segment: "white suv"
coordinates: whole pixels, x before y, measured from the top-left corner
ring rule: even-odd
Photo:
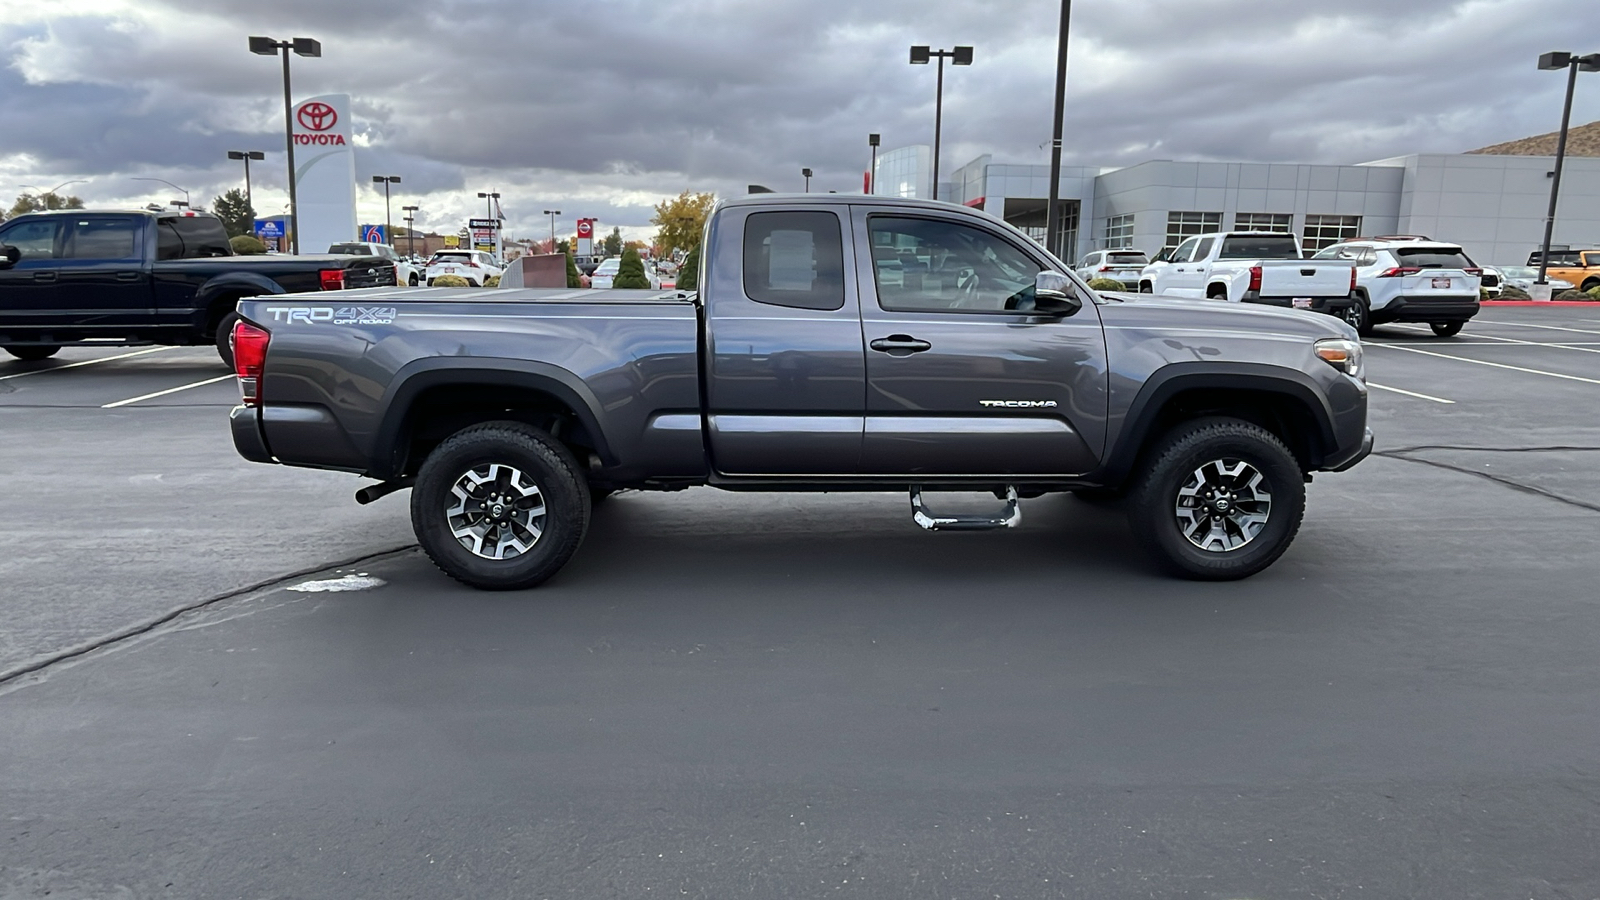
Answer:
[[[1356,266],[1356,294],[1360,302],[1346,317],[1362,336],[1370,335],[1375,325],[1391,322],[1428,323],[1437,337],[1452,337],[1478,312],[1482,271],[1464,252],[1459,245],[1406,236],[1355,239],[1328,247],[1316,254],[1315,259],[1352,260]]]

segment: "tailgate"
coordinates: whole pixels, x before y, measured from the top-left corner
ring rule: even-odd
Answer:
[[[1278,261],[1262,261],[1262,282],[1260,293],[1261,297],[1320,298],[1349,296],[1351,289],[1352,262],[1325,260],[1309,261],[1282,260]]]

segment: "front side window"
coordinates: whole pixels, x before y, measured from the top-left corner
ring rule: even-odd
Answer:
[[[44,219],[14,224],[0,233],[0,244],[16,247],[20,252],[22,260],[50,259],[55,257],[57,235],[59,230],[59,222],[54,219]]]
[[[974,226],[944,220],[872,215],[868,220],[874,254],[879,303],[884,310],[917,311],[1007,312],[1029,307],[1036,276],[1043,268],[1015,245],[996,234]]]
[[[78,220],[73,223],[71,236],[64,254],[65,258],[96,260],[121,260],[135,258],[135,239],[137,224],[134,220],[125,218],[95,218]]]
[[[1171,255],[1170,262],[1177,263],[1184,263],[1189,262],[1193,258],[1196,246],[1199,240],[1198,238],[1191,238],[1182,242]]]
[[[837,310],[844,306],[843,254],[840,220],[834,213],[818,211],[752,213],[745,221],[743,253],[743,278],[745,294],[756,302],[789,307],[820,310]]]

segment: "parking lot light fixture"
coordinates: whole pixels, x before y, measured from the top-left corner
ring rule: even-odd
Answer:
[[[402,219],[407,223],[408,233],[408,256],[415,256],[415,214],[421,207],[414,205],[407,205],[402,207],[403,211],[408,214]]]
[[[876,158],[878,148],[880,144],[880,134],[876,133],[869,133],[868,138],[869,147],[871,148],[871,161],[868,172],[867,185],[867,194],[875,194]]]
[[[311,58],[321,57],[320,41],[302,36],[285,41],[279,41],[270,37],[252,36],[247,41],[251,52],[258,55],[282,55],[289,204],[291,226],[289,232],[291,253],[299,254],[299,237],[293,132],[293,109],[291,89],[290,54]]]
[[[926,65],[935,57],[938,61],[938,73],[936,83],[936,112],[932,167],[931,196],[933,200],[938,200],[938,183],[942,121],[942,89],[944,60],[949,57],[952,65],[963,66],[971,65],[973,57],[973,48],[969,46],[957,46],[950,50],[932,50],[928,45],[915,45],[910,48],[910,63],[914,65]]]
[[[130,180],[152,181],[161,183],[181,192],[184,194],[184,206],[189,206],[190,195],[189,191],[169,181],[163,179],[151,177],[135,177]]]
[[[394,244],[392,233],[390,197],[390,185],[402,182],[401,176],[387,175],[374,175],[371,180],[375,183],[382,183],[384,187],[386,208],[385,229],[385,237],[392,248]]]
[[[477,197],[486,201],[486,218],[492,219],[496,218],[494,208],[501,195],[499,192],[478,192]]]
[[[555,217],[561,215],[561,210],[547,210],[543,213],[551,217],[551,253],[556,253],[556,226]]]
[[[809,194],[809,181],[813,175],[813,171],[810,167],[801,168],[801,173],[805,180],[805,192]]]
[[[1578,71],[1600,72],[1600,53],[1581,56],[1568,52],[1550,52],[1541,55],[1538,64],[1540,70],[1552,71],[1567,70],[1568,76],[1562,117],[1558,140],[1548,208],[1540,257],[1540,265],[1536,285],[1547,286],[1547,270],[1568,135],[1571,111]]]
[[[264,153],[260,151],[230,151],[226,152],[229,160],[242,160],[244,164],[246,195],[247,205],[254,216],[253,197],[250,172],[250,162],[254,160],[259,161],[264,160]]]

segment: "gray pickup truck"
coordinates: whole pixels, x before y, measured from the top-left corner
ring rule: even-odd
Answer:
[[[542,289],[365,290],[335,298],[314,294],[242,300],[233,339],[244,404],[231,413],[234,444],[246,459],[353,472],[381,481],[356,492],[361,503],[410,486],[412,521],[419,543],[443,571],[476,588],[507,589],[535,586],[559,570],[582,542],[594,503],[617,489],[676,490],[697,485],[748,491],[909,491],[914,521],[928,529],[1002,528],[1018,522],[1018,500],[1057,491],[1124,500],[1134,533],[1167,570],[1196,579],[1239,579],[1266,568],[1288,548],[1301,522],[1311,472],[1347,470],[1371,452],[1361,346],[1353,329],[1335,318],[1295,311],[1094,292],[1028,237],[982,213],[945,204],[866,196],[768,194],[720,203],[705,228],[698,294]],[[936,491],[994,492],[992,515],[940,515],[924,499]]]

